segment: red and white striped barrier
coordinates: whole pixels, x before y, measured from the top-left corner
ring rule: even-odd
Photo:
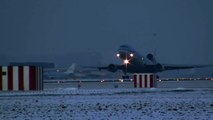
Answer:
[[[133,78],[134,82],[134,87],[137,88],[151,88],[156,87],[156,75],[153,73],[135,73],[134,76],[134,80]]]
[[[0,91],[4,91],[21,90],[43,90],[43,84],[42,71],[42,67],[28,66],[0,66]]]

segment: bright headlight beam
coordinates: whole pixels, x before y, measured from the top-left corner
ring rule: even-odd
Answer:
[[[120,54],[116,54],[117,57],[120,57]]]
[[[124,63],[127,64],[129,63],[129,60],[124,60]]]

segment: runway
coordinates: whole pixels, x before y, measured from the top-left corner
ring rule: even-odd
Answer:
[[[67,80],[63,80],[63,82],[45,83],[44,84],[44,89],[46,90],[50,89],[65,88],[72,88],[89,89],[106,89],[123,88],[134,88],[134,84],[133,81],[125,81],[121,82],[117,80],[113,81],[112,80],[108,81],[106,80],[102,82],[101,78],[100,80],[96,81],[90,81],[90,82],[82,80],[73,80],[69,81]],[[196,81],[163,81],[159,82],[158,80],[156,88],[213,88],[213,81],[211,80],[198,80]],[[59,79],[58,81],[60,81]],[[80,88],[79,86],[80,84]]]

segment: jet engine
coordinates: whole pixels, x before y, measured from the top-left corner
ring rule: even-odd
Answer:
[[[117,71],[117,66],[113,64],[110,64],[108,67],[108,71],[113,72],[113,73]]]
[[[149,53],[148,55],[147,53],[147,57],[150,61],[151,60],[153,59],[153,55]]]
[[[148,59],[154,63],[156,62],[156,61],[153,54],[149,53],[150,54],[147,54],[146,58],[147,56],[147,60]]]
[[[163,71],[164,67],[159,63],[157,63],[156,66],[157,71],[161,71],[159,72]]]

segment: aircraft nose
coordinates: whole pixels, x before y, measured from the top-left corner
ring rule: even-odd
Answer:
[[[117,56],[118,57],[122,59],[125,59],[127,57],[127,53],[125,51],[119,50],[118,49]]]

